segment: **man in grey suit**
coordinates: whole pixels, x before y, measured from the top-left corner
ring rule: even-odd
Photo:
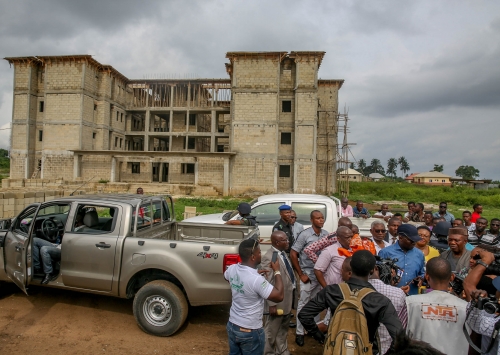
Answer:
[[[293,291],[295,287],[295,278],[291,263],[285,251],[289,249],[289,241],[287,235],[281,231],[274,231],[271,236],[272,247],[262,256],[261,265],[264,270],[268,271],[265,278],[272,284],[274,284],[274,275],[270,266],[272,258],[273,252],[278,252],[277,259],[279,260],[280,268],[283,272],[282,277],[284,292],[283,302],[277,303],[267,300],[265,302],[265,313],[270,313],[265,318],[265,323],[264,327],[266,340],[264,355],[272,355],[276,354],[285,355],[289,355],[287,340],[287,335],[291,316],[291,312],[293,301]]]

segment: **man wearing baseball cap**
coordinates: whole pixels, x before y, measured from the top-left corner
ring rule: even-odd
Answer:
[[[273,232],[278,231],[283,231],[286,235],[289,241],[289,246],[285,253],[289,254],[292,246],[293,246],[295,240],[293,234],[292,225],[290,224],[291,220],[290,215],[291,217],[291,206],[284,204],[278,207],[280,215],[280,220],[275,224],[273,228]]]
[[[402,288],[409,285],[408,295],[418,294],[418,283],[425,273],[425,261],[424,254],[417,248],[415,248],[416,242],[420,241],[421,239],[415,226],[408,224],[403,224],[397,228],[397,232],[399,239],[396,243],[380,250],[379,255],[382,258],[399,259],[396,263],[403,271],[400,281],[397,286]]]
[[[237,219],[227,221],[225,224],[234,225],[240,225],[253,226],[257,227],[257,223],[255,217],[250,215],[251,211],[251,207],[248,203],[244,202],[243,202],[238,205],[237,210],[239,213]]]

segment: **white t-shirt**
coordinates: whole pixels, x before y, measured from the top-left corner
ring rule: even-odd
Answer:
[[[253,268],[239,264],[235,264],[228,267],[224,274],[225,279],[229,281],[231,287],[232,297],[232,304],[230,310],[230,314],[229,321],[241,327],[249,329],[258,329],[263,327],[262,319],[264,308],[264,300],[268,298],[274,287],[261,275]]]
[[[468,353],[468,343],[463,333],[463,326],[466,316],[466,310],[467,302],[457,297],[446,292],[436,290],[429,293],[420,295],[414,295],[406,298],[408,313],[408,324],[407,329],[415,339],[427,342],[440,351],[446,354],[450,354],[459,355]]]

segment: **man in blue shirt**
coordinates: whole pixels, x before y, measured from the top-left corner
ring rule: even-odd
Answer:
[[[371,216],[369,212],[366,208],[363,207],[363,201],[359,200],[358,200],[356,204],[356,206],[353,210],[353,216],[355,217],[370,218]]]
[[[415,248],[416,242],[420,241],[421,239],[415,226],[408,224],[399,225],[397,232],[400,239],[394,244],[384,248],[378,253],[381,258],[399,259],[396,263],[403,270],[403,274],[397,286],[400,287],[405,286],[409,284],[410,288],[408,293],[411,295],[418,294],[418,280],[411,282],[418,277],[423,277],[425,273],[425,259],[423,253],[417,248]]]
[[[451,223],[453,222],[455,218],[454,215],[448,212],[447,211],[447,203],[445,202],[441,202],[439,205],[439,211],[434,213],[433,216],[433,217],[437,217],[444,218],[447,222]]]

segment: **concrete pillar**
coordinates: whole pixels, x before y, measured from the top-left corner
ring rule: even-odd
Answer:
[[[199,164],[198,159],[195,163],[194,169],[195,171],[194,170],[195,179],[194,183],[196,187],[198,185],[199,177]]]
[[[116,158],[114,157],[112,157],[111,164],[111,171],[110,182],[115,182],[116,176]]]
[[[225,157],[224,160],[224,167],[223,178],[224,182],[223,187],[223,194],[224,196],[228,196],[229,194],[229,184],[230,186],[229,177],[229,157]]]
[[[164,164],[161,162],[160,161],[158,168],[159,180],[157,180],[161,183],[163,182],[162,180],[163,174]]]
[[[150,110],[148,109],[146,110],[145,121],[145,125],[144,144],[144,151],[149,151],[149,140],[150,122]]]
[[[217,114],[215,110],[212,110],[211,113],[211,137],[210,152],[215,152],[216,150],[216,143],[215,132],[217,132],[217,128],[216,121]]]
[[[73,176],[74,180],[75,180],[80,177],[81,177],[81,155],[76,154],[75,153],[74,158]]]

